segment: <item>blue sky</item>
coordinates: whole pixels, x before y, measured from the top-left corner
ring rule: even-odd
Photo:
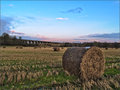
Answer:
[[[112,1],[94,1],[90,0],[92,1],[2,1],[1,4],[1,14],[2,18],[11,18],[9,22],[9,25],[11,26],[6,25],[10,29],[6,31],[18,32],[23,33],[28,36],[35,37],[38,39],[42,39],[52,41],[52,40],[55,41],[59,40],[62,41],[71,41],[77,38],[77,39],[81,39],[79,38],[84,37],[95,34],[105,34],[118,33],[119,31],[119,1],[116,0]],[[94,40],[97,40],[99,38],[94,38]],[[104,40],[104,38],[103,38],[99,40]],[[113,36],[113,40],[114,42],[114,38]],[[118,39],[119,38],[115,39],[118,40]],[[108,36],[108,38],[107,41],[109,38]]]

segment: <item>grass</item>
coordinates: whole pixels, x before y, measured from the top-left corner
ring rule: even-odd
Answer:
[[[0,78],[0,90],[14,89],[18,89],[18,88],[22,90],[25,88],[31,88],[50,87],[54,84],[59,84],[61,85],[65,83],[72,82],[74,82],[78,79],[74,76],[68,76],[64,71],[62,67],[62,56],[66,49],[66,48],[59,50],[61,51],[55,52],[54,53],[53,48],[40,48],[34,49],[34,47],[23,47],[23,49],[16,49],[16,47],[8,47],[4,48],[0,47],[0,76],[2,79]],[[119,62],[116,62],[116,60],[120,61],[120,49],[107,49],[109,50],[102,49],[104,53],[106,61],[112,61],[111,63],[109,62],[106,63],[106,67],[105,71],[104,76],[112,76],[120,74],[120,66]],[[72,88],[73,85],[72,84],[70,88]],[[76,88],[78,87],[73,87]],[[10,76],[11,74],[11,78]]]
[[[106,76],[107,75],[112,76],[118,74],[120,74],[120,70],[118,69],[113,68],[109,69],[106,69],[104,75]]]

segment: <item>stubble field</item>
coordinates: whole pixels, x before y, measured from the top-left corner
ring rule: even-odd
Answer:
[[[105,72],[102,78],[96,81],[92,81],[81,83],[75,76],[71,76],[69,75],[65,72],[64,71],[62,67],[62,56],[65,51],[68,48],[61,49],[61,50],[57,52],[53,51],[53,48],[44,48],[24,47],[20,49],[21,48],[11,47],[5,47],[7,48],[0,47],[0,90],[21,89],[49,89],[58,90],[62,89],[67,90],[65,89],[70,89],[72,90],[72,88],[77,89],[85,89],[87,90],[89,88],[100,89],[102,88],[103,90],[106,89],[120,89],[120,49],[115,49],[109,48],[108,50],[104,49],[101,48],[104,54],[106,62],[106,67]]]

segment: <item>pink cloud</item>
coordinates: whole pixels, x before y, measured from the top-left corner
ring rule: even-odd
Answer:
[[[43,35],[40,35],[38,34],[34,37],[39,38],[44,40],[49,39],[49,38]]]
[[[33,37],[35,38],[40,38],[38,39],[42,41],[55,42],[72,42],[70,43],[75,42],[95,42],[93,41],[100,42],[115,42],[112,40],[101,38],[98,39],[94,38],[85,38],[83,35],[82,37],[77,39],[71,38],[64,38],[66,39],[58,38],[49,38],[49,37],[37,34],[37,35]],[[84,37],[84,38],[83,39],[83,37]]]
[[[73,42],[75,40],[71,39],[65,39],[53,38],[49,38],[43,41],[57,42]]]
[[[24,33],[22,32],[17,32],[13,30],[10,30],[9,33],[11,34],[20,35],[24,35]]]
[[[79,40],[71,39],[67,39],[53,38],[48,38],[44,39],[44,41],[57,42],[72,42],[70,43],[77,42],[95,42],[93,41],[100,42],[115,42],[113,40],[105,39],[77,39]]]
[[[61,17],[57,18],[55,19],[57,20],[68,20],[68,18],[64,18]]]
[[[17,32],[13,30],[12,29],[9,33],[12,35],[20,36],[24,38],[22,39],[27,39],[25,38],[32,40],[30,39],[34,40],[38,40],[52,42],[71,42],[71,43],[75,42],[79,43],[77,42],[95,42],[93,41],[102,42],[117,42],[115,40],[107,38],[94,38],[90,37],[90,35],[83,36],[79,36],[79,37],[75,39],[73,38],[64,38],[66,39],[60,38],[52,38],[42,35],[39,34],[35,35],[28,35],[24,33],[20,32]]]
[[[9,32],[13,33],[16,31],[12,30]]]

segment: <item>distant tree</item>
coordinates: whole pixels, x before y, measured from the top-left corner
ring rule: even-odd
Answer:
[[[13,40],[17,40],[16,36],[13,36]]]
[[[0,46],[2,43],[2,37],[0,35]]]
[[[17,41],[19,41],[19,45],[22,45],[22,38],[23,37],[19,36],[19,40]]]
[[[5,33],[4,34],[3,32],[2,37],[4,37],[4,39],[9,39],[9,34]]]
[[[120,48],[120,43],[115,42],[113,45],[115,49],[116,47],[116,49]]]
[[[98,43],[99,42],[94,41],[93,44],[93,46],[99,46]]]
[[[22,38],[23,37],[19,36],[19,40],[22,40]]]
[[[10,37],[9,34],[5,33],[3,33],[2,36],[3,42],[5,45],[9,45],[10,41]]]
[[[15,45],[19,44],[18,43],[18,41],[16,37],[16,36],[13,36],[12,40],[12,44]]]
[[[103,42],[103,48],[108,48],[108,44],[109,45],[106,41],[104,44]]]

